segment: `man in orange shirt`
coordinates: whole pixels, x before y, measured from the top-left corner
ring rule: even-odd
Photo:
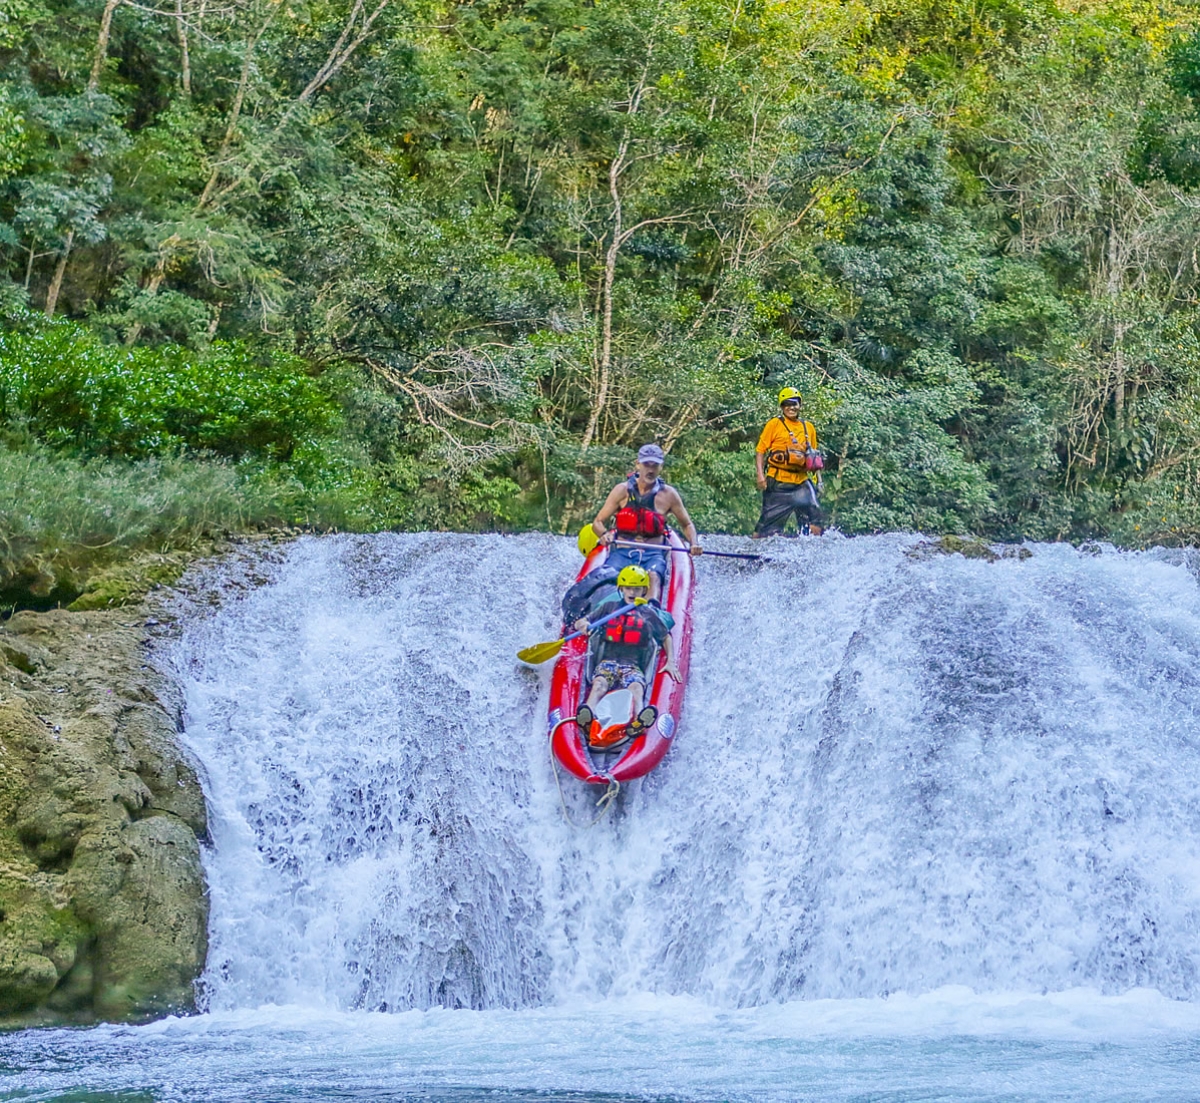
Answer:
[[[800,417],[802,397],[796,388],[784,387],[779,394],[781,414],[767,423],[756,446],[756,464],[757,484],[763,495],[762,512],[752,536],[758,538],[780,534],[793,512],[801,529],[807,526],[811,535],[821,535],[824,525],[818,496],[823,462],[819,454],[815,426]]]

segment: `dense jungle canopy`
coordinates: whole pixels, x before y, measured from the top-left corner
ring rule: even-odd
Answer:
[[[348,527],[572,528],[589,515],[639,443],[656,438],[702,530],[748,531],[756,513],[752,448],[781,384],[800,385],[828,452],[825,505],[845,532],[906,528],[1017,538],[1193,542],[1200,531],[1200,13],[1172,0],[615,0],[0,0],[0,469],[7,544],[167,537],[190,528],[282,519]]]

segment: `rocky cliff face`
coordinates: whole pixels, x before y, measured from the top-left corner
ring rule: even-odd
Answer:
[[[0,1025],[142,1019],[192,1007],[194,980],[203,966],[206,947],[207,905],[198,845],[206,830],[204,803],[195,772],[178,745],[171,687],[145,663],[143,619],[131,609],[99,612],[18,613],[0,627]]]

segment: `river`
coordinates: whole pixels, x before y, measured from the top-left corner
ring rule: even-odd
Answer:
[[[609,815],[583,830],[595,793],[553,770],[544,734],[548,671],[519,667],[516,649],[556,635],[555,602],[579,563],[572,541],[544,536],[415,535],[303,538],[281,554],[215,568],[200,583],[224,595],[215,612],[195,602],[163,660],[186,690],[185,741],[200,763],[210,808],[211,948],[199,1015],[137,1027],[26,1031],[0,1038],[0,1098],[34,1100],[1002,1100],[1200,1099],[1200,590],[1190,554],[1036,545],[993,562],[933,554],[914,536],[768,541],[769,564],[700,560],[689,695],[675,746],[656,772],[624,789]]]

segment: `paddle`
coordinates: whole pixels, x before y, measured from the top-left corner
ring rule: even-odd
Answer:
[[[590,522],[580,530],[577,540],[577,545],[580,551],[585,557],[591,553],[600,542]],[[737,553],[713,551],[703,551],[704,555],[717,557],[734,558],[753,561],[769,561],[769,557],[763,555],[750,553]],[[656,545],[647,545],[639,542],[614,540],[612,546],[643,548]],[[666,550],[674,552],[686,552],[690,554],[688,549],[668,547],[664,546]]]
[[[593,551],[599,542],[599,538],[596,534],[590,522],[583,526],[577,538],[577,545],[580,553],[586,557]]]
[[[642,549],[662,547],[663,550],[677,553],[690,554],[689,549],[672,547],[664,545],[653,545],[632,541],[614,540],[611,546],[629,547]],[[763,555],[750,553],[737,553],[703,550],[702,555],[706,557],[712,556],[716,557],[735,558],[756,561],[769,561],[769,557]]]
[[[587,633],[635,607],[633,602],[622,606],[601,618],[589,624],[587,629],[573,632],[559,639],[533,645],[517,652],[518,659],[532,665],[539,664],[557,655],[565,643]]]

